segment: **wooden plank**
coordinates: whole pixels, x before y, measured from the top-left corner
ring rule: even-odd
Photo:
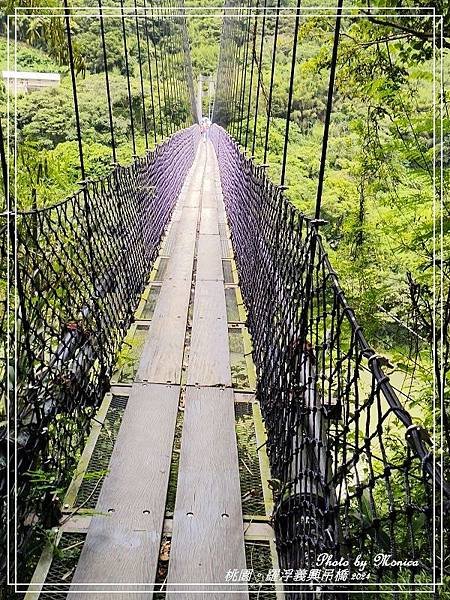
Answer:
[[[179,238],[173,249],[172,255],[166,268],[165,279],[172,280],[192,279],[193,262],[196,238],[196,234],[195,230],[186,230]],[[183,220],[179,222],[183,225]]]
[[[218,205],[217,198],[214,192],[212,191],[211,190],[208,194],[204,191],[202,199],[202,205],[203,209],[215,209],[217,210]]]
[[[226,309],[223,281],[197,281],[195,291],[192,333],[187,380],[188,385],[207,385],[214,386],[218,385],[231,386],[231,376]]]
[[[211,165],[209,160],[207,165],[206,174],[207,174],[203,184],[202,203],[202,209],[207,208],[218,208],[218,197],[216,191],[216,187],[214,183],[211,178]]]
[[[148,337],[143,349],[140,362],[135,379],[138,382],[167,383],[180,383],[190,294],[191,282],[189,278],[180,281],[164,280],[150,325]]]
[[[221,254],[221,245],[219,235],[200,235],[198,241],[197,264],[197,281],[210,280],[223,281],[223,272]]]
[[[182,217],[177,228],[177,236],[172,247],[170,259],[166,268],[165,279],[173,280],[192,279],[193,261],[195,248],[199,208],[185,208],[182,209]]]
[[[60,528],[61,533],[87,533],[93,518],[92,514],[88,514],[84,513],[80,514],[75,513],[66,520],[66,515],[63,519],[63,523]]]
[[[197,208],[200,206],[201,200],[201,193],[200,189],[190,189],[187,193],[183,203],[183,207],[186,208]]]
[[[226,213],[224,207],[223,209],[219,207],[218,212],[218,221],[219,223],[224,225],[228,223],[227,222]]]
[[[241,600],[249,598],[245,585],[234,587],[226,586],[225,577],[228,569],[246,569],[243,526],[233,401],[233,391],[229,389],[207,388],[191,388],[186,389],[184,421],[176,501],[173,523],[173,532],[168,577],[168,589],[167,598],[174,600],[179,597],[175,592],[177,586],[170,584],[224,584],[213,589],[219,592],[214,594],[214,598],[225,598],[225,591],[221,595],[220,591],[232,589],[236,592],[232,597]],[[182,594],[184,600],[194,600],[199,595],[186,591]]]
[[[180,222],[178,222],[178,226],[177,235],[175,242],[175,247],[186,233],[196,232],[198,220],[199,212],[199,207],[186,207],[186,206],[182,208]]]
[[[163,244],[162,253],[167,256],[169,256],[172,254],[177,238],[179,230],[179,223],[176,221],[172,221]]]
[[[216,208],[210,208],[202,207],[201,214],[200,231],[200,235],[205,234],[219,235],[218,220],[218,212]]]
[[[234,394],[234,398],[235,402],[237,402],[252,403],[256,401],[255,394],[253,391],[249,392],[236,392],[235,390]]]
[[[127,584],[154,584],[159,553],[172,450],[172,444],[179,399],[180,386],[171,386],[135,384],[132,390],[110,461],[109,472],[104,481],[96,507],[73,579],[68,598],[72,600],[91,600],[98,597],[105,598],[104,594],[72,593],[78,590],[118,589],[107,587],[113,584],[124,584],[123,590],[128,589]],[[89,583],[106,584],[103,588],[99,586],[90,588]],[[114,598],[122,598],[122,594],[114,594]]]

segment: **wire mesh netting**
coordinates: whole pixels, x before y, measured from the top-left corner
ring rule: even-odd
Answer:
[[[234,404],[236,423],[236,434],[238,455],[240,482],[242,504],[244,515],[265,515],[265,509],[259,460],[257,449],[258,445],[256,435],[252,403],[239,401]]]
[[[122,396],[114,395],[108,408],[104,422],[100,431],[78,492],[75,506],[94,509],[97,503],[100,493],[102,484],[108,471],[109,464],[128,400],[128,396]]]
[[[53,559],[44,584],[43,589],[53,600],[65,600],[68,594],[68,590],[79,558],[85,541],[85,533],[72,533],[66,532],[62,534],[58,544],[54,549]]]
[[[267,447],[271,465],[275,500],[274,522],[281,567],[285,569],[308,569],[317,566],[321,553],[341,558],[349,564],[348,573],[339,585],[363,580],[354,564],[359,554],[371,565],[364,574],[364,581],[417,583],[433,581],[433,568],[440,569],[434,546],[439,524],[435,508],[439,502],[440,473],[423,430],[415,425],[399,401],[382,369],[383,361],[368,345],[330,264],[315,223],[294,208],[281,191],[266,178],[264,168],[256,166],[239,151],[239,147],[221,127],[213,126],[211,136],[218,155],[224,198],[254,350],[253,354],[258,376],[257,396],[261,404],[268,437]],[[337,569],[325,580],[309,580],[310,585],[319,584],[324,591],[336,585]],[[383,562],[379,555],[389,557]]]
[[[55,206],[16,214],[12,254],[17,265],[13,280],[16,299],[15,359],[10,362],[11,377],[16,384],[11,386],[10,421],[10,493],[11,544],[17,531],[18,547],[24,552],[24,543],[35,528],[57,525],[63,492],[88,432],[90,420],[109,387],[116,357],[132,320],[158,251],[160,242],[188,170],[192,163],[198,140],[197,126],[181,131],[128,167],[119,166],[107,177],[98,181],[87,181],[80,191]],[[3,451],[1,481],[4,503],[7,491],[6,424],[1,429]],[[14,513],[14,498],[17,493],[17,514]]]

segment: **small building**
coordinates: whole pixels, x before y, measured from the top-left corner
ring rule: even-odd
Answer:
[[[16,89],[19,92],[27,93],[32,91],[41,90],[50,87],[59,86],[60,82],[60,74],[56,73],[47,73],[12,71],[3,71],[2,74],[5,85],[10,92],[14,93]]]

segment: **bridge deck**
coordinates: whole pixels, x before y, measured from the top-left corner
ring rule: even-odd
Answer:
[[[226,233],[226,221],[216,157],[211,143],[201,143],[177,203],[160,256],[151,299],[149,294],[137,314],[133,337],[141,341],[140,358],[133,372],[113,387],[112,398],[129,397],[117,430],[109,414],[114,401],[106,400],[98,416],[107,426],[97,426],[79,465],[80,471],[66,497],[68,518],[57,537],[81,534],[86,536],[67,547],[82,546],[72,570],[62,574],[70,600],[103,600],[107,589],[115,599],[128,598],[132,591],[145,598],[162,598],[161,592],[153,592],[155,582],[161,581],[161,549],[169,538],[170,560],[164,574],[165,599],[198,597],[198,592],[221,590],[214,597],[245,599],[250,597],[245,583],[226,584],[226,572],[259,564],[255,550],[264,547],[267,569],[274,565],[273,533],[267,522],[270,509],[269,492],[261,472],[268,467],[261,437],[261,427],[252,422],[260,412],[249,393],[252,383],[242,375],[242,363],[236,363],[238,353],[249,354],[248,343],[238,341],[243,318],[236,282],[231,275],[230,246]],[[40,591],[55,590],[47,585],[55,568],[46,553],[36,573],[26,599],[38,599]],[[88,495],[81,493],[86,485],[83,476],[100,466],[108,466],[97,498],[93,485]],[[112,456],[101,457],[108,437]],[[253,496],[261,495],[258,509],[251,510]],[[240,450],[237,443],[238,421],[243,428]],[[255,434],[252,458],[248,439]],[[242,471],[250,481],[242,490]],[[246,381],[235,387],[238,377]]]
[[[157,567],[179,397],[191,286],[194,286],[192,337],[187,368],[187,388],[185,394],[185,412],[173,529],[168,588],[176,590],[178,584],[224,583],[228,569],[245,569],[244,535],[234,417],[227,321],[218,216],[220,198],[216,192],[217,168],[213,149],[209,142],[200,145],[196,159],[179,201],[180,217],[176,224],[177,231],[135,380],[102,488],[73,579],[69,598],[84,598],[80,591],[101,589],[105,581],[127,596],[130,590],[143,591],[145,587],[131,585],[139,583],[153,584]],[[104,598],[104,594],[86,594],[86,598]],[[244,590],[236,598],[247,598],[249,594]],[[197,251],[196,273],[194,269],[194,255]]]

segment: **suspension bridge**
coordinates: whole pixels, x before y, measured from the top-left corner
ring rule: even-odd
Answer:
[[[293,50],[280,183],[268,179],[267,165],[254,162],[257,115],[262,93],[261,60],[267,22],[274,20],[272,62],[268,87],[264,156],[267,160],[280,4],[225,5],[211,129],[202,130],[190,59],[186,10],[172,3],[126,7],[98,6],[99,41],[102,47],[113,166],[109,175],[94,181],[86,173],[71,14],[67,4],[55,14],[64,22],[72,87],[81,177],[80,190],[56,205],[1,215],[12,249],[2,242],[2,258],[10,260],[15,307],[3,302],[2,331],[15,317],[15,330],[2,340],[9,346],[14,383],[4,382],[2,391],[10,396],[10,431],[2,430],[5,456],[1,490],[7,510],[8,579],[27,600],[50,597],[71,599],[139,596],[158,598],[287,598],[352,596],[363,590],[397,596],[397,590],[433,591],[432,581],[441,568],[435,533],[440,523],[439,505],[449,493],[424,430],[415,424],[385,372],[385,360],[372,349],[329,261],[322,235],[321,205],[343,1],[339,0],[336,13],[315,214],[310,218],[295,208],[284,194],[301,4],[292,10]],[[134,162],[126,167],[117,163],[105,30],[109,18],[121,19]],[[136,156],[136,111],[131,95],[126,22],[135,25],[144,133],[148,151]],[[345,578],[317,568],[324,553],[348,566]],[[155,22],[166,23],[168,46],[158,51],[153,34]],[[167,106],[186,106],[185,120],[176,127]],[[359,555],[371,565],[369,574],[354,565]],[[2,153],[3,176],[7,180],[6,156]],[[380,554],[390,557],[387,563],[374,560]]]

